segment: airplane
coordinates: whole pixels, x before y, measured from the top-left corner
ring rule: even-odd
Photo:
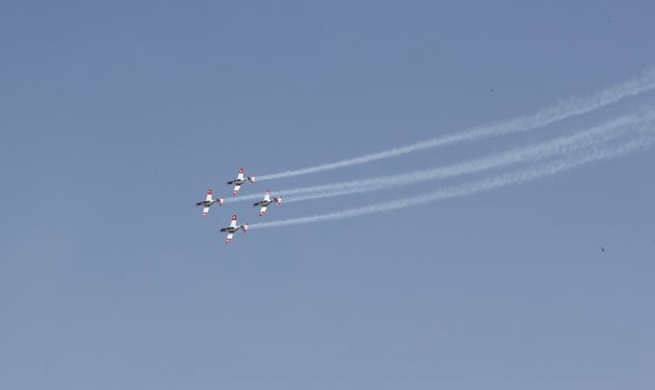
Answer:
[[[270,190],[266,190],[264,198],[264,200],[258,202],[253,204],[254,207],[261,207],[261,209],[259,213],[259,216],[263,216],[268,206],[274,203],[278,205],[282,202],[282,197],[274,197],[271,201],[270,196]]]
[[[229,244],[235,232],[237,232],[240,228],[245,233],[246,233],[248,229],[248,225],[247,223],[243,225],[237,226],[237,216],[233,214],[230,226],[220,229],[220,232],[224,232],[222,233],[228,232],[225,244]]]
[[[222,206],[224,201],[223,197],[217,199],[213,199],[212,192],[213,194],[212,189],[208,189],[207,191],[206,200],[201,202],[196,203],[196,207],[198,207],[203,206],[203,210],[202,215],[204,218],[208,213],[210,208],[214,203],[218,203],[221,207]]]
[[[240,168],[237,178],[233,180],[227,182],[227,186],[233,185],[235,186],[233,191],[233,195],[235,196],[237,195],[242,184],[243,184],[247,181],[251,183],[249,184],[254,184],[255,179],[255,175],[250,176],[245,179],[244,178],[244,169]]]

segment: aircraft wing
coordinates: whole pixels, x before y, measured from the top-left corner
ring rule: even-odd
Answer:
[[[259,216],[263,216],[267,209],[267,206],[262,206],[260,210]]]
[[[233,214],[230,226],[232,228],[236,228],[237,226],[237,217],[238,216],[234,215]]]
[[[244,174],[244,169],[242,168],[240,168],[237,178],[239,180],[243,180]]]
[[[213,193],[212,189],[209,189],[207,190],[206,201],[212,201],[212,195]]]
[[[266,190],[264,198],[265,201],[269,201],[270,199],[270,191],[268,190]]]
[[[233,194],[235,197],[238,193],[240,189],[241,185],[240,184],[236,184],[233,191]]]
[[[208,213],[210,209],[210,207],[209,206],[206,206],[203,208],[202,215],[204,218]]]
[[[234,233],[228,233],[227,235],[226,242],[224,243],[229,244],[232,239],[234,235]]]

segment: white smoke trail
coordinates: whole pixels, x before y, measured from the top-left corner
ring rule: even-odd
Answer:
[[[458,197],[473,195],[477,193],[512,185],[516,185],[550,176],[596,161],[617,158],[636,151],[644,149],[655,142],[655,138],[652,133],[647,136],[641,136],[619,146],[599,148],[586,152],[574,157],[563,158],[549,163],[544,163],[533,167],[480,180],[465,184],[452,186],[430,194],[389,202],[379,203],[360,208],[307,217],[256,224],[250,226],[250,228],[270,228],[311,223],[355,217],[373,213],[395,210]]]
[[[510,165],[531,161],[543,160],[559,154],[563,154],[601,144],[613,140],[634,129],[633,125],[638,122],[637,118],[623,117],[602,126],[570,136],[558,138],[548,142],[514,150],[485,158],[473,160],[445,167],[391,176],[380,177],[356,182],[351,182],[347,185],[340,184],[331,190],[294,197],[284,200],[287,203],[376,191],[400,187],[433,180],[439,180],[467,174],[471,174],[506,167]],[[650,115],[649,121],[655,120],[655,112]]]
[[[604,90],[596,94],[580,98],[571,98],[556,105],[542,110],[532,115],[523,116],[510,120],[473,128],[445,136],[442,136],[414,144],[395,148],[359,157],[297,170],[293,170],[261,176],[258,180],[268,180],[314,173],[366,163],[418,151],[446,145],[450,145],[546,127],[554,122],[593,111],[616,102],[627,97],[633,96],[655,89],[655,70],[652,69],[644,72],[642,76]]]
[[[276,191],[276,193],[283,195],[286,203],[305,200],[367,192],[403,186],[431,180],[444,179],[466,174],[471,174],[493,169],[501,168],[513,164],[529,161],[536,161],[583,148],[617,138],[626,132],[634,130],[634,125],[646,123],[655,119],[655,110],[647,109],[636,113],[618,118],[606,123],[584,131],[568,136],[562,136],[549,141],[508,151],[500,154],[443,167],[409,173],[342,182],[316,186]],[[261,195],[250,195],[237,198],[229,199],[225,202],[230,202],[261,198]]]

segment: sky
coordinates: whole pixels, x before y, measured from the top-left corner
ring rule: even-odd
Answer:
[[[231,189],[225,185],[241,168],[260,177],[341,161],[529,115],[573,98],[594,95],[655,68],[653,1],[616,1],[486,2],[378,1],[177,2],[165,1],[4,2],[0,6],[0,186],[0,389],[217,389],[352,389],[447,389],[652,389],[655,385],[655,215],[654,148],[649,147],[533,180],[457,197],[347,218],[259,228],[257,223],[289,220],[397,202],[536,166],[539,162],[362,193],[283,203],[259,217],[249,201],[229,202],[202,218],[195,205],[209,188],[231,199]],[[355,166],[243,185],[240,196],[408,173],[466,162],[575,134],[655,105],[655,90],[533,130],[426,150]],[[234,214],[252,228],[226,245],[221,230]]]

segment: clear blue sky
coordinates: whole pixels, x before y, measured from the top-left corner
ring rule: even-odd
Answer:
[[[399,389],[655,389],[655,212],[654,151],[591,165],[542,181],[435,204],[342,221],[239,233],[227,247],[219,231],[236,212],[241,222],[256,222],[259,217],[247,202],[216,208],[203,220],[194,205],[211,186],[218,195],[232,192],[224,184],[243,166],[247,173],[265,174],[340,160],[535,111],[567,97],[598,91],[655,65],[653,1],[452,2],[326,1],[224,2],[118,1],[17,1],[0,4],[0,184],[0,389]],[[243,194],[401,172],[452,163],[540,137],[532,134],[425,152],[369,165],[243,187]],[[349,208],[440,188],[440,182],[400,190],[272,207],[263,219],[269,221]],[[641,102],[636,98],[601,113],[593,113],[558,127],[585,125]]]

